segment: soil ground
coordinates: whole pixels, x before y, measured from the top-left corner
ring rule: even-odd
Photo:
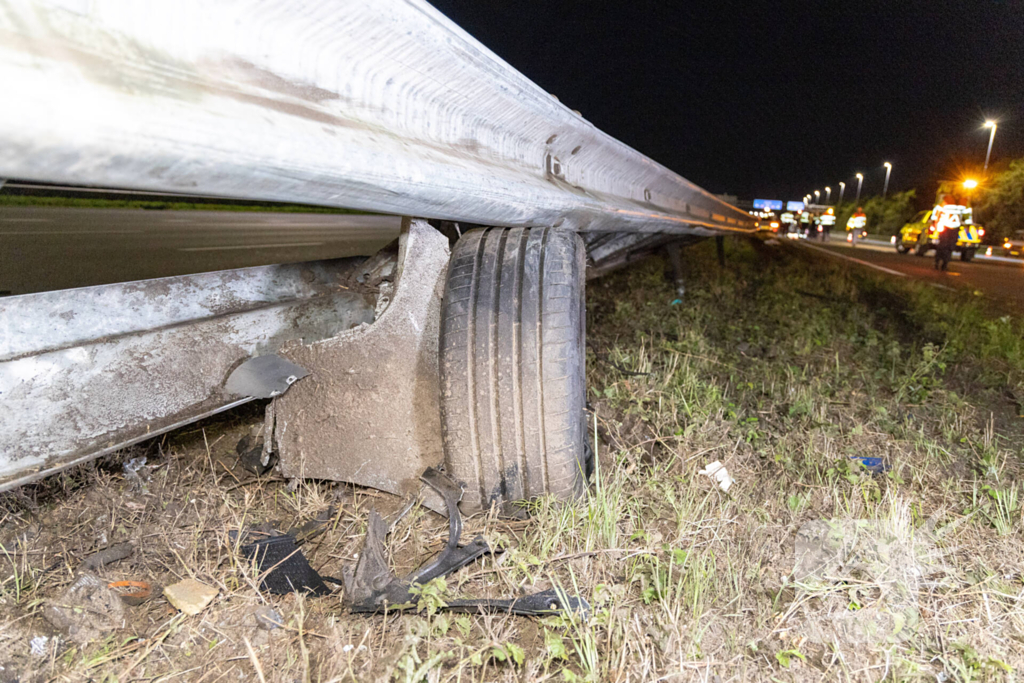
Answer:
[[[588,380],[598,464],[589,493],[575,503],[529,502],[522,521],[481,514],[466,520],[466,537],[479,533],[504,550],[424,589],[420,614],[352,615],[341,608],[341,597],[272,596],[259,591],[258,574],[230,532],[266,525],[284,531],[320,519],[319,532],[303,543],[303,553],[321,574],[337,577],[357,559],[371,508],[393,514],[403,502],[375,491],[328,482],[280,480],[272,473],[259,477],[244,469],[235,445],[260,429],[260,405],[209,420],[0,497],[0,681],[578,681],[963,681],[1012,680],[1024,663],[1024,591],[1020,475],[1024,397],[1024,343],[1019,319],[989,317],[971,296],[891,279],[785,246],[729,241],[726,268],[716,266],[713,243],[689,249],[687,291],[680,303],[657,258],[590,284],[588,292]],[[124,541],[134,545],[133,555],[94,571],[105,581],[132,580],[153,584],[155,598],[125,609],[115,628],[82,644],[69,639],[45,618],[91,554]],[[451,597],[508,597],[553,587],[584,596],[594,608],[588,619],[449,614],[435,608]],[[388,553],[398,572],[410,570],[443,547],[447,520],[415,507],[392,530]],[[159,587],[190,577],[219,590],[212,604],[193,617],[182,614],[160,596]],[[269,630],[257,622],[257,611],[270,607],[278,620]],[[147,463],[132,476],[124,465],[144,456]]]

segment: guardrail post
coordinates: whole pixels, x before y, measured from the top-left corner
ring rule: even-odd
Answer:
[[[681,248],[679,242],[674,242],[667,245],[666,249],[672,269],[673,275],[673,280],[676,290],[677,297],[681,300],[685,292],[685,284],[683,278],[683,274],[681,254]]]
[[[725,261],[724,236],[719,235],[715,237],[716,249],[718,263],[720,267],[725,267]]]

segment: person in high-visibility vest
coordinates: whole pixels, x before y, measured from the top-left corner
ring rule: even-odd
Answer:
[[[949,195],[945,195],[941,204],[936,206],[932,214],[934,228],[938,233],[938,241],[935,251],[935,268],[945,271],[952,256],[953,251],[957,243],[961,226],[961,217],[962,207],[954,203]]]
[[[805,238],[810,238],[812,223],[810,212],[805,210],[801,213],[799,221]]]
[[[820,225],[822,229],[821,234],[822,241],[829,241],[831,231],[835,224],[836,220],[834,209],[830,207],[819,218]]]
[[[860,235],[866,228],[866,223],[867,219],[862,207],[858,207],[854,214],[849,219],[846,227],[847,231],[852,233],[848,238],[852,245],[855,246]]]

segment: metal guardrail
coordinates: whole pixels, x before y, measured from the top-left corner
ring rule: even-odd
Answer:
[[[422,0],[151,0],[0,0],[0,178],[166,193],[311,204],[497,226],[542,226],[591,232],[587,242],[610,266],[672,234],[695,236],[754,230],[750,217],[604,133],[521,75]],[[337,261],[230,271],[0,298],[0,491],[249,400],[224,393],[224,378],[243,359],[275,352],[290,343],[312,344],[374,319],[374,308],[344,284],[353,276],[354,263]],[[407,221],[404,246],[414,239],[418,221]]]
[[[361,259],[340,260],[260,267],[0,298],[0,491],[252,400],[226,394],[221,388],[230,370],[249,356],[275,352],[286,340],[316,341],[373,321],[373,308],[362,295],[339,284]]]
[[[422,0],[240,0],[218,3],[174,0],[0,0],[0,76],[6,104],[0,108],[0,177],[146,190],[316,204],[491,225],[564,227],[584,231],[708,233],[752,230],[748,216],[603,132],[523,76]]]

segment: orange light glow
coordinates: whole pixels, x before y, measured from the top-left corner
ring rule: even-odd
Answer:
[[[966,179],[963,184],[964,188],[969,189],[975,189],[978,185],[978,181],[974,179]]]

